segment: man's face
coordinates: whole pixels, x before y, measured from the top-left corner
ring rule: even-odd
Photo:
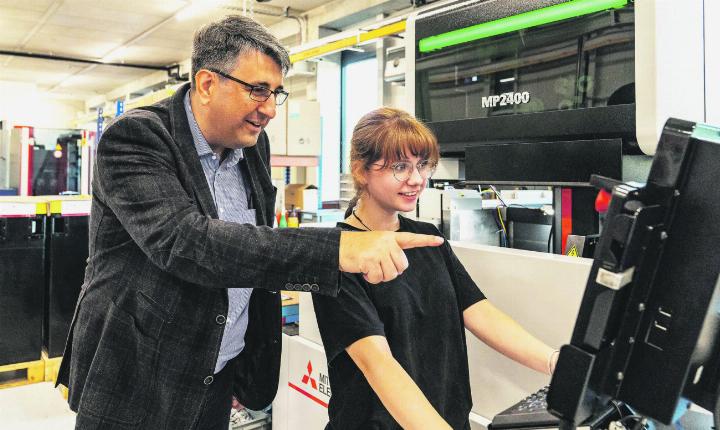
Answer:
[[[250,98],[251,88],[213,73],[215,78],[212,84],[215,88],[207,94],[206,126],[203,133],[211,146],[233,149],[254,146],[261,131],[276,114],[276,103],[275,96],[271,95],[266,101],[257,101]],[[236,68],[228,74],[251,85],[267,87],[272,90],[282,89],[283,78],[280,66],[268,55],[255,51],[250,51],[239,56]]]

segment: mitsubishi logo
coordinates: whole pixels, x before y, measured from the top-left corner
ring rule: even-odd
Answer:
[[[304,384],[308,384],[308,380],[309,381],[312,388],[317,390],[317,383],[315,379],[311,376],[312,374],[312,365],[311,361],[308,361],[307,368],[308,373],[307,374],[303,376],[302,381]]]
[[[311,361],[309,360],[306,367],[307,371],[301,378],[302,384],[310,386],[313,390],[308,389],[302,385],[295,385],[292,381],[288,381],[288,386],[304,396],[325,408],[328,407],[327,399],[331,398],[331,389],[329,383],[329,377],[322,372],[323,367],[320,367],[319,371],[316,372],[317,376],[317,379],[313,377],[313,366]],[[317,393],[322,394],[321,398],[317,397]]]

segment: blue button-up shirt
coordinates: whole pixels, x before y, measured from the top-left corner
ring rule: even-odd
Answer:
[[[206,179],[214,200],[220,220],[241,223],[256,224],[255,209],[251,209],[251,192],[246,183],[243,164],[237,165],[244,158],[242,149],[232,150],[223,160],[211,150],[196,121],[192,110],[188,91],[185,96],[184,105],[194,142]],[[248,322],[248,305],[252,288],[229,288],[228,293],[228,314],[225,318],[225,325],[219,353],[215,368],[215,373],[220,372],[229,360],[237,356],[243,349],[245,344],[244,339]],[[207,315],[214,321],[222,321],[224,318],[214,315]]]

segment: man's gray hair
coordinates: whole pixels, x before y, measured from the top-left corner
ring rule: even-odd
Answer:
[[[226,73],[232,72],[237,66],[237,61],[239,56],[248,52],[256,51],[268,55],[280,66],[283,76],[287,73],[291,65],[288,52],[280,43],[264,26],[250,18],[238,15],[230,15],[221,20],[207,24],[198,30],[194,36],[191,63],[191,86],[195,86],[195,75],[200,69],[215,68]]]

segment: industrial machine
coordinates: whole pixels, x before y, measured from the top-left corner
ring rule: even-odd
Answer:
[[[80,157],[80,146],[81,136],[79,132],[66,132],[55,135],[53,132],[50,137],[52,149],[48,150],[45,145],[34,145],[33,149],[31,183],[32,195],[57,195],[68,192],[75,193],[80,193]]]
[[[92,154],[92,135],[89,139],[87,131],[56,129],[47,129],[24,126],[12,126],[4,120],[0,132],[0,189],[9,189],[18,196],[30,196],[68,194],[88,194],[91,174],[90,161]]]
[[[47,207],[45,200],[40,198],[31,198],[21,199],[12,196],[0,198],[0,328],[0,366],[10,364],[40,360],[42,343],[43,303],[43,294],[46,270],[46,223],[45,218]]]
[[[84,279],[88,255],[88,236],[91,201],[89,196],[57,196],[49,198],[49,213],[46,219],[45,285],[42,340],[44,349],[49,359],[62,356],[76,305]]]
[[[720,74],[720,63],[712,57],[710,48],[720,39],[719,31],[703,23],[720,14],[720,7],[698,0],[684,2],[680,8],[668,1],[638,0],[546,0],[529,2],[518,0],[466,0],[439,3],[409,16],[407,22],[405,59],[408,108],[429,124],[439,138],[442,157],[460,159],[466,185],[493,185],[509,187],[553,187],[553,251],[562,253],[569,235],[587,236],[599,233],[599,217],[593,207],[595,192],[588,182],[593,173],[624,181],[646,178],[662,125],[670,115],[708,123],[720,122],[720,104],[710,95],[720,93],[720,84],[705,78]],[[669,31],[682,26],[683,31]]]
[[[716,428],[718,421],[720,370],[720,291],[718,284],[720,273],[720,256],[715,252],[720,236],[720,228],[713,220],[720,216],[720,192],[713,183],[712,174],[720,163],[720,128],[672,119],[666,123],[645,187],[615,186],[603,234],[600,240],[570,343],[561,349],[559,361],[547,397],[549,410],[561,418],[566,428],[571,428],[601,410],[614,398],[626,403],[638,414],[670,425],[684,413],[689,401],[715,412]]]
[[[500,191],[493,189],[482,190],[449,188],[442,190],[431,188],[424,191],[418,203],[417,217],[423,221],[432,223],[438,227],[448,240],[545,252],[549,252],[553,234],[552,217],[553,193],[548,190],[506,190]]]

